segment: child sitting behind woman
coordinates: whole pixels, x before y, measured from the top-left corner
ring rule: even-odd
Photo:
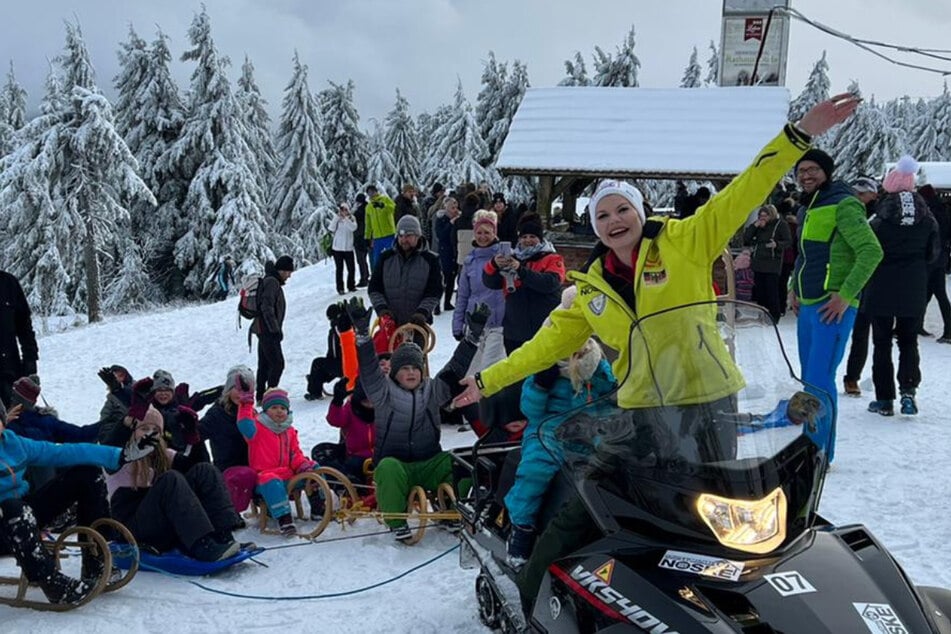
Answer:
[[[298,534],[292,517],[286,487],[288,481],[298,474],[317,469],[319,464],[305,456],[300,447],[297,432],[293,426],[293,415],[290,410],[288,392],[279,388],[271,388],[264,393],[261,403],[262,412],[258,414],[254,408],[254,395],[252,386],[239,379],[240,404],[238,409],[237,426],[248,444],[250,467],[257,472],[258,483],[254,491],[262,496],[271,516],[277,520],[282,535],[291,536]],[[312,520],[320,519],[325,513],[324,501],[319,490],[309,495]]]
[[[596,417],[602,410],[606,412],[614,405],[610,399],[598,400],[615,390],[616,381],[609,363],[604,358],[599,344],[590,337],[581,348],[568,359],[560,361],[552,367],[526,379],[522,387],[521,408],[528,421],[522,440],[522,455],[516,471],[515,482],[504,499],[511,523],[511,531],[507,547],[507,563],[516,570],[524,565],[534,545],[537,517],[547,489],[563,463],[561,444],[555,439],[555,429],[572,413],[585,406],[588,414]]]

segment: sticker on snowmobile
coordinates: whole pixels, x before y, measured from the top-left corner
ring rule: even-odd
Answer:
[[[550,613],[552,620],[557,620],[561,613],[562,608],[560,600],[556,597],[552,596],[549,601],[549,605]]]
[[[588,304],[590,309],[595,315],[600,316],[604,312],[606,305],[607,299],[605,295],[601,294],[590,300]]]
[[[869,631],[875,634],[909,634],[909,630],[904,625],[896,613],[890,605],[877,603],[853,603],[854,607],[860,615]]]
[[[615,560],[611,559],[593,573],[605,583],[610,584],[611,582],[614,569]]]
[[[642,607],[631,600],[600,579],[595,573],[587,570],[581,565],[577,565],[570,573],[556,565],[552,565],[549,570],[570,587],[581,593],[590,602],[595,601],[600,603],[612,617],[619,619],[625,619],[642,630],[654,634],[679,634],[679,632],[669,629],[668,625]]]
[[[724,580],[738,581],[744,569],[744,563],[736,561],[678,551],[667,551],[660,561],[658,567],[671,570]]]
[[[789,572],[774,573],[763,576],[769,583],[781,596],[785,597],[808,593],[816,592],[816,590],[798,571],[787,571]]]

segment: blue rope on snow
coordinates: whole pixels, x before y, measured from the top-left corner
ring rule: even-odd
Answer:
[[[335,598],[350,596],[375,589],[399,580],[433,563],[459,549],[460,545],[458,544],[432,558],[388,579],[364,587],[346,591],[311,595],[285,596],[268,596],[244,594],[211,588],[199,582],[177,575],[168,572],[147,564],[140,562],[140,569],[154,571],[173,578],[185,581],[203,590],[213,593],[236,598],[270,601],[296,601]]]

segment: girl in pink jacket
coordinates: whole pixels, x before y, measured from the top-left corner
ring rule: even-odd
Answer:
[[[298,534],[292,518],[286,488],[287,482],[297,474],[318,468],[317,463],[304,455],[299,445],[297,430],[293,428],[293,416],[289,408],[289,398],[285,389],[271,388],[264,393],[261,403],[262,413],[255,413],[252,393],[249,399],[243,398],[238,410],[237,426],[249,446],[249,466],[257,472],[257,485],[254,491],[263,498],[272,517],[277,519],[282,535],[291,536]],[[324,515],[324,502],[318,490],[310,496],[311,519],[318,519]]]

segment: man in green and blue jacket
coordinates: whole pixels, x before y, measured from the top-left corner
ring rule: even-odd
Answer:
[[[803,204],[799,212],[799,251],[791,280],[790,305],[798,317],[797,333],[802,380],[833,408],[837,403],[835,375],[844,353],[855,320],[860,293],[883,257],[882,249],[868,223],[864,207],[846,183],[832,180],[834,160],[820,149],[810,149],[796,164],[796,175],[803,193],[801,200]],[[830,463],[834,457],[834,434],[820,428],[816,438],[829,438],[828,456]]]

